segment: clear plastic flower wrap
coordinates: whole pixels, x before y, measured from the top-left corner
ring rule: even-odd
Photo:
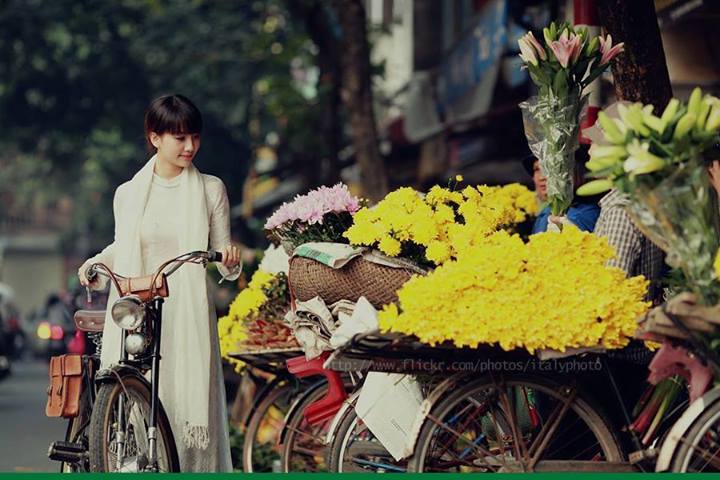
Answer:
[[[564,215],[573,200],[573,173],[575,166],[574,154],[578,147],[579,118],[586,101],[586,96],[582,96],[576,91],[564,97],[559,97],[550,92],[546,95],[533,97],[520,104],[525,132],[530,150],[539,160],[542,174],[547,178],[547,195],[552,215]]]
[[[713,261],[720,245],[720,215],[717,198],[711,187],[706,169],[700,160],[693,160],[678,166],[676,170],[658,183],[654,182],[648,185],[639,182],[632,193],[635,200],[630,203],[629,212],[640,230],[667,253],[666,261],[671,267],[681,268],[689,282],[689,286],[705,305],[717,304],[720,299],[717,280],[713,268]]]

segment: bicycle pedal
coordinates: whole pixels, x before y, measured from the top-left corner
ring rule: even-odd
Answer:
[[[48,453],[48,457],[50,460],[71,463],[75,463],[83,461],[86,455],[86,451],[84,447],[81,443],[76,443],[61,441],[55,441],[49,446]]]
[[[655,448],[645,449],[636,451],[630,453],[628,457],[629,463],[634,465],[642,462],[649,461],[653,461],[659,456],[659,451]]]

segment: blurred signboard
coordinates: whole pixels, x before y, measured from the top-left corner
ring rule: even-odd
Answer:
[[[466,96],[479,85],[492,91],[495,81],[499,60],[507,45],[507,21],[508,15],[507,0],[490,0],[479,13],[474,27],[468,33],[452,50],[441,65],[439,83],[440,101],[446,105],[451,105]]]

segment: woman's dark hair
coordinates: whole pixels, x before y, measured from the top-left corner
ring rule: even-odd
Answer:
[[[203,124],[201,112],[187,97],[177,94],[160,96],[152,101],[145,112],[144,127],[145,137],[149,151],[153,151],[154,147],[150,141],[150,134],[154,132],[159,135],[169,132],[173,134],[197,134],[202,133]]]

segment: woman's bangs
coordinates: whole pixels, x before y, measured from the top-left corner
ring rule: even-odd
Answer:
[[[198,134],[202,132],[202,121],[197,115],[193,115],[193,112],[179,110],[177,111],[166,111],[159,120],[158,130],[163,133],[168,132],[174,134]]]

